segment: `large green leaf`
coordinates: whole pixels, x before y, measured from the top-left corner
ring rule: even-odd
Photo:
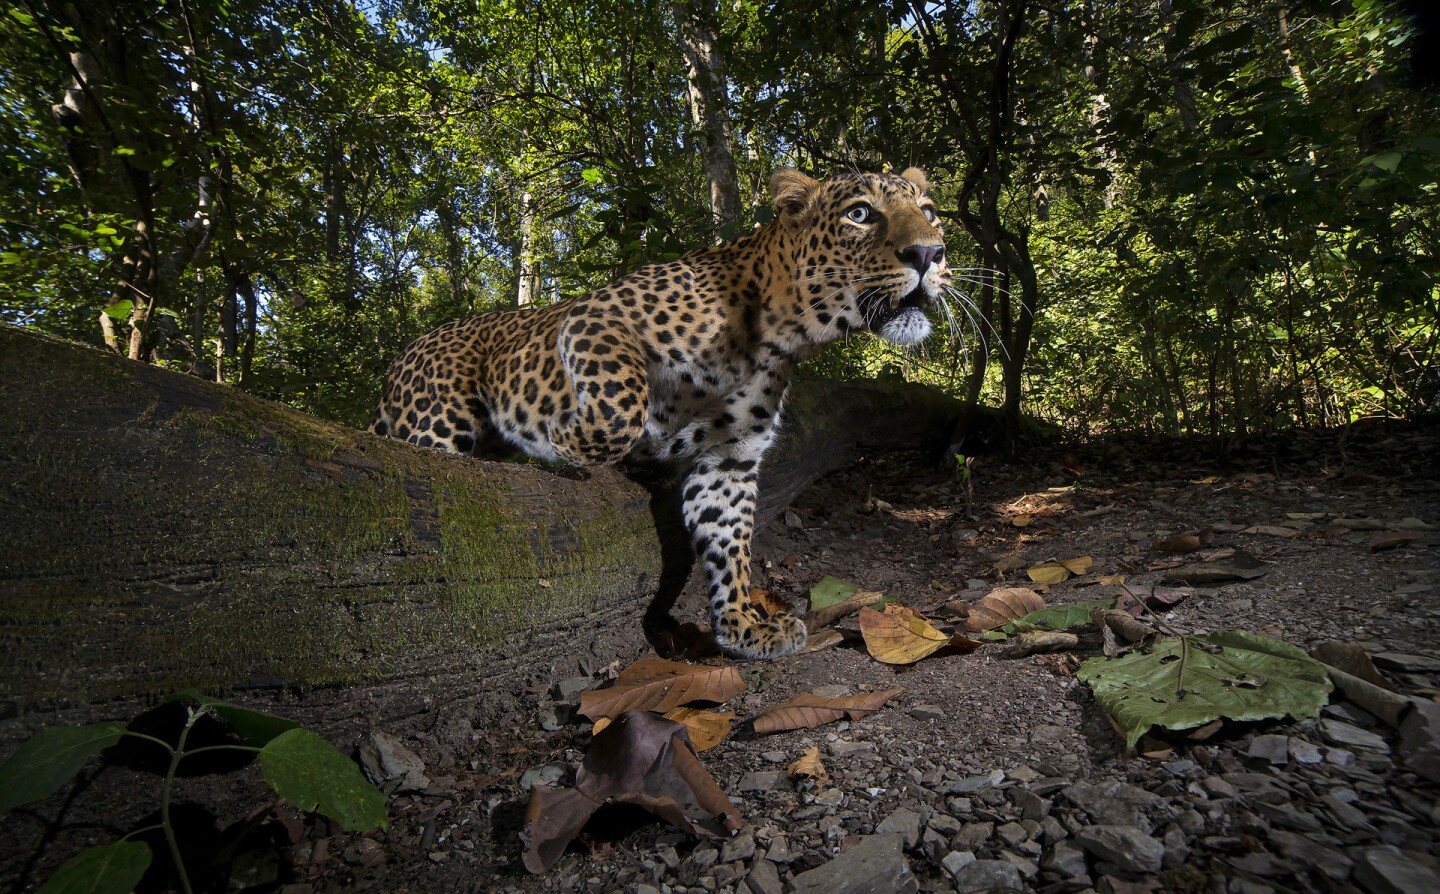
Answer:
[[[1091,611],[1097,608],[1113,608],[1116,602],[1116,597],[1111,597],[1077,603],[1058,604],[1034,611],[1018,619],[1001,626],[999,630],[1009,635],[1030,630],[1065,630],[1091,623]]]
[[[79,727],[53,727],[45,729],[21,746],[0,768],[0,812],[43,798],[53,793],[74,776],[92,755],[116,743],[126,730],[120,725],[106,722]]]
[[[358,766],[315,733],[301,727],[283,733],[269,742],[259,753],[263,775],[277,793],[301,809],[320,813],[335,820],[348,831],[361,831],[386,825],[384,796],[366,780]]]
[[[192,690],[184,690],[171,696],[172,700],[194,701],[209,708],[226,722],[249,744],[262,747],[283,733],[301,727],[297,722],[271,714],[241,707],[225,701],[206,696]]]
[[[810,588],[810,599],[809,611],[813,611],[840,603],[854,594],[859,588],[856,584],[827,575]]]
[[[1112,659],[1103,657],[1088,659],[1079,669],[1076,676],[1090,686],[1098,703],[1116,721],[1131,748],[1152,725],[1168,729],[1190,729],[1218,719],[1249,721],[1288,716],[1297,719],[1314,716],[1325,703],[1332,687],[1324,666],[1293,645],[1244,631],[1224,631],[1200,636],[1161,639],[1153,650]]]
[[[150,848],[142,842],[122,840],[106,845],[89,848],[67,862],[40,888],[40,894],[130,894],[141,880],[152,859]]]

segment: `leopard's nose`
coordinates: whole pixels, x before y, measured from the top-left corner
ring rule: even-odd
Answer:
[[[923,277],[931,265],[940,263],[944,259],[945,249],[944,244],[920,244],[916,243],[896,252],[902,263],[916,270]]]

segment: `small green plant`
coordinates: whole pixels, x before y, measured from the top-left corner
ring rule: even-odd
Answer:
[[[83,891],[93,894],[128,894],[138,883],[153,859],[148,844],[130,838],[160,829],[183,891],[193,894],[170,815],[172,792],[177,770],[186,758],[226,750],[257,753],[262,774],[276,793],[301,809],[322,814],[338,822],[346,831],[362,831],[386,826],[384,796],[367,781],[357,765],[316,734],[287,719],[186,691],[170,698],[187,703],[185,719],[176,744],[108,721],[79,727],[48,727],[25,743],[0,766],[0,813],[46,797],[68,782],[92,756],[127,736],[154,744],[170,755],[162,787],[158,824],[134,830],[115,842],[86,849],[61,867],[41,889],[41,894],[62,894]],[[239,742],[186,748],[195,724],[208,715],[220,719],[238,736]]]
[[[956,464],[955,474],[962,488],[966,503],[966,508],[965,512],[968,517],[972,514],[974,490],[972,476],[972,471],[975,457],[955,452],[954,457]]]

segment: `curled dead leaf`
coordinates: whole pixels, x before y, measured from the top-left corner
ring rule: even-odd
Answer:
[[[1180,554],[1198,551],[1209,544],[1213,536],[1213,529],[1209,527],[1202,529],[1155,539],[1151,546],[1152,551],[1159,553]]]
[[[702,752],[714,747],[724,740],[729,734],[735,716],[735,712],[718,712],[689,708],[678,708],[665,714],[666,718],[684,725],[696,752]],[[599,722],[596,723],[596,732],[600,727]]]
[[[1025,527],[1031,524],[1033,520],[1032,516],[1028,514],[1020,514],[1011,518],[1010,523],[1015,527]]]
[[[755,718],[753,724],[756,734],[767,734],[798,729],[809,729],[844,718],[858,720],[880,709],[887,701],[906,691],[901,687],[893,687],[884,691],[830,698],[813,693],[800,694],[766,710]]]
[[[744,692],[747,687],[734,666],[693,665],[655,658],[647,658],[636,662],[621,672],[613,685],[605,689],[587,691],[581,695],[579,713],[593,720],[617,716],[628,711],[653,711],[664,713],[686,704],[699,701],[721,703]]]
[[[950,644],[951,637],[935,628],[928,620],[910,608],[892,604],[879,611],[866,607],[860,612],[860,629],[869,653],[879,661],[890,664],[911,664]]]
[[[838,602],[813,610],[804,616],[806,627],[813,633],[818,629],[834,623],[838,620],[866,606],[872,605],[884,598],[884,593],[862,590],[856,590],[852,595]]]
[[[809,778],[819,782],[825,782],[829,781],[828,773],[820,759],[819,746],[811,746],[803,751],[800,757],[788,765],[787,772],[792,776]]]
[[[1023,657],[1039,653],[1064,651],[1078,647],[1079,639],[1075,634],[1063,631],[1027,631],[1011,637],[999,651],[1001,657],[1010,659]]]
[[[778,614],[787,613],[792,610],[790,604],[786,600],[764,588],[752,587],[749,592],[749,599],[767,618]]]
[[[1093,565],[1093,559],[1087,555],[1064,560],[1053,560],[1030,567],[1026,572],[1030,579],[1038,583],[1049,584],[1058,584],[1072,576],[1087,573]]]
[[[846,640],[844,634],[834,628],[826,628],[818,630],[813,629],[801,654],[820,651],[834,646]]]
[[[1261,535],[1285,538],[1293,538],[1301,532],[1295,528],[1269,525],[1253,525],[1238,532],[1247,535]]]
[[[1092,621],[1097,627],[1109,629],[1125,641],[1131,643],[1139,642],[1156,632],[1153,628],[1139,620],[1128,611],[1122,608],[1097,609],[1091,612]]]
[[[1018,587],[996,588],[971,606],[966,621],[967,628],[976,632],[994,629],[1045,607],[1045,601],[1032,589]]]

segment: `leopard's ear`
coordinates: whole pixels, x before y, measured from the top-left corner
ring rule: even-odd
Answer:
[[[913,183],[919,187],[922,192],[928,192],[929,188],[929,184],[928,179],[924,171],[918,167],[909,167],[901,173],[901,177]]]
[[[781,168],[772,173],[769,183],[770,192],[776,207],[787,224],[797,223],[809,206],[819,186],[819,182],[794,168]]]

